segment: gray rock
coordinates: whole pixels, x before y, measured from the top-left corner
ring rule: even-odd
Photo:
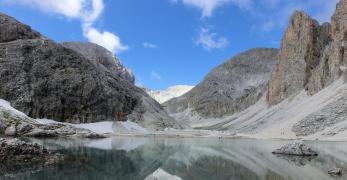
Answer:
[[[1,18],[0,25],[1,31],[8,32],[13,32],[12,38],[0,43],[0,98],[7,100],[17,109],[23,112],[33,118],[43,118],[52,119],[63,122],[80,123],[84,123],[102,121],[123,121],[129,119],[129,116],[135,113],[138,115],[131,117],[133,121],[149,121],[154,122],[148,127],[151,129],[162,129],[166,127],[180,127],[166,113],[159,104],[154,101],[146,101],[147,105],[143,104],[143,98],[151,99],[144,91],[137,87],[131,82],[119,77],[112,69],[116,67],[114,64],[108,65],[108,60],[102,61],[100,66],[94,61],[94,57],[89,59],[74,50],[65,47],[50,40],[35,36],[36,32],[12,18],[0,13]],[[150,116],[159,119],[146,119],[143,114],[138,114],[136,110],[141,107],[143,109],[142,113],[155,113]],[[12,29],[26,29],[25,33],[17,33]],[[95,55],[102,57],[102,53]],[[104,55],[109,58],[109,53]],[[140,122],[146,125],[146,122]]]
[[[291,155],[298,156],[317,156],[318,154],[318,153],[314,151],[309,147],[303,143],[301,142],[294,142],[285,145],[279,149],[274,150],[272,153],[275,154]]]
[[[341,176],[342,174],[342,169],[340,168],[335,168],[330,170],[329,169],[328,174]]]
[[[135,78],[133,74],[130,69],[125,68],[121,63],[119,59],[114,56],[111,52],[104,48],[96,44],[91,43],[69,42],[65,42],[61,44],[63,45],[63,46],[73,50],[81,54],[86,58],[90,60],[96,67],[104,69],[109,71],[115,75],[134,84],[135,80]]]
[[[263,96],[266,91],[269,78],[277,60],[278,49],[257,48],[244,52],[212,70],[204,79],[203,81],[190,91],[181,97],[175,98],[163,104],[168,112],[172,114],[182,112],[189,108],[203,117],[220,117],[242,111],[256,102]]]
[[[15,125],[10,125],[12,126],[7,127],[4,133],[6,136],[15,136],[16,134],[16,129]]]

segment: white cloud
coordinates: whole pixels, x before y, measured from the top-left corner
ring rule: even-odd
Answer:
[[[89,26],[91,27],[88,27],[84,28],[84,35],[88,40],[88,41],[101,45],[107,49],[112,52],[121,53],[119,52],[125,51],[129,49],[128,46],[126,46],[122,45],[120,40],[119,37],[112,33],[106,31],[102,32],[99,31],[93,27]]]
[[[18,0],[14,1],[10,0],[0,0],[0,1],[5,2],[10,4],[14,4],[23,5],[36,8],[43,12],[51,14],[61,15],[67,18],[76,19],[80,20],[82,24],[83,35],[90,41],[104,47],[110,51],[114,53],[124,51],[128,49],[128,47],[122,44],[119,37],[111,32],[105,31],[101,31],[97,29],[93,26],[95,22],[101,15],[104,9],[104,4],[103,0]]]
[[[79,18],[81,15],[81,11],[82,11],[85,0],[43,0],[45,1],[39,0],[19,0],[15,1],[11,0],[2,0],[5,2],[11,4],[16,4],[28,6],[37,8],[47,13],[53,13],[62,15],[71,18]]]
[[[162,76],[158,73],[154,71],[152,71],[150,75],[152,80],[158,80],[156,81],[162,80]]]
[[[234,5],[235,5],[241,9],[245,9],[246,10],[251,9],[252,3],[252,1],[250,0],[171,0],[171,2],[176,3],[181,2],[186,5],[198,8],[199,9],[202,11],[202,16],[203,18],[207,17],[211,17],[216,9],[225,5],[229,3],[231,3]]]
[[[208,28],[201,28],[198,36],[195,41],[195,42],[197,45],[201,45],[204,49],[209,50],[216,49],[220,49],[226,47],[229,43],[228,39],[224,37],[218,37],[217,33],[211,32],[212,31]]]
[[[141,45],[143,45],[143,47],[152,49],[157,48],[157,45],[152,43],[146,42],[145,42]]]

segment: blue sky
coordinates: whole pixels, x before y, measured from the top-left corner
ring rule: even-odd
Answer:
[[[237,54],[248,49],[258,47],[279,47],[281,39],[287,25],[288,19],[294,10],[304,10],[321,22],[328,21],[334,10],[337,0],[58,0],[0,0],[0,11],[12,16],[34,28],[46,36],[58,42],[71,41],[88,41],[96,43],[116,53],[124,65],[132,69],[137,79],[137,83],[152,89],[164,89],[170,86],[180,84],[197,85],[210,70]]]

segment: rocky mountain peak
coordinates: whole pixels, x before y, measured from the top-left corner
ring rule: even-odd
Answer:
[[[0,13],[0,43],[14,41],[12,40],[25,39],[33,39],[41,37],[41,34],[31,29],[31,27],[26,25],[19,22],[15,19],[9,16],[2,13]]]
[[[106,49],[105,48],[93,43],[69,42],[65,42],[61,44],[67,48],[71,49],[81,54],[88,59],[96,66],[100,68],[102,68],[123,79],[134,84],[135,80],[135,78],[131,70],[123,66],[119,59],[111,52]]]

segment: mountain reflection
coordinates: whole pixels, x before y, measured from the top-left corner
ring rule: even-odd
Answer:
[[[215,139],[179,139],[145,138],[110,138],[99,140],[61,139],[30,139],[30,140],[41,144],[51,149],[57,150],[64,154],[68,157],[66,161],[58,166],[53,168],[45,168],[35,171],[31,170],[18,172],[8,174],[0,179],[37,180],[43,180],[47,179],[58,180],[68,180],[72,179],[83,180],[102,180],[106,179],[135,180],[142,180],[151,175],[159,169],[167,174],[175,176],[185,180],[244,180],[271,180],[304,179],[335,179],[326,173],[330,168],[337,167],[343,167],[347,162],[347,143],[341,142],[306,142],[319,152],[319,156],[315,158],[294,157],[284,156],[276,156],[270,153],[273,150],[288,142],[282,141],[271,141],[240,139],[221,140]],[[5,169],[0,169],[1,173]]]

